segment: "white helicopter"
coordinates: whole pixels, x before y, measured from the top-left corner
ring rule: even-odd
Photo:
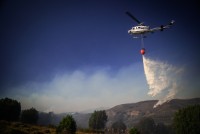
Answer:
[[[145,26],[144,23],[142,23],[130,13],[128,12],[125,13],[135,21],[139,24],[138,25],[133,27],[131,28],[133,29],[128,30],[128,33],[132,35],[135,35],[134,38],[138,38],[137,35],[141,35],[142,38],[146,36],[143,35],[149,33],[154,33],[156,31],[163,31],[164,29],[171,28],[169,27],[173,25],[175,21],[173,19],[169,24],[165,25],[161,25],[160,27],[150,28],[149,26]]]

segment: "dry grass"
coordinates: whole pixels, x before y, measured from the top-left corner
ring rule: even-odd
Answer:
[[[56,128],[44,126],[40,126],[36,125],[26,124],[19,122],[12,122],[4,121],[0,120],[0,134],[56,134]],[[75,133],[77,134],[92,134],[92,132],[82,132],[78,131],[78,132]]]
[[[0,133],[3,134],[56,134],[56,129],[54,128],[47,127],[43,126],[39,126],[35,125],[26,124],[18,122],[14,122],[0,121]]]

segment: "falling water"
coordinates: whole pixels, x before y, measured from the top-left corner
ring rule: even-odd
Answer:
[[[169,64],[154,60],[147,58],[144,56],[143,55],[143,60],[144,70],[148,86],[149,86],[149,90],[148,95],[154,97],[160,94],[164,95],[163,96],[161,100],[160,98],[159,101],[153,106],[155,107],[169,101],[174,98],[178,90],[178,78],[183,70],[184,69],[179,69]]]

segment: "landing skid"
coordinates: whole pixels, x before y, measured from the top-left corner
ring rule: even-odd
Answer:
[[[145,36],[141,35],[141,37],[137,36],[133,36],[133,38],[147,38],[147,36]]]

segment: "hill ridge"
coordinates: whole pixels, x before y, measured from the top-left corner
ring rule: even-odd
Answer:
[[[126,127],[130,127],[135,124],[141,119],[144,117],[149,117],[153,118],[156,123],[162,122],[163,123],[167,125],[171,124],[173,119],[173,116],[177,110],[178,111],[181,108],[185,107],[189,105],[199,104],[200,106],[200,98],[192,98],[190,99],[174,99],[159,106],[155,108],[153,108],[154,104],[156,104],[158,100],[151,100],[141,101],[134,103],[121,104],[113,107],[105,111],[107,112],[108,118],[107,126],[109,126],[116,121],[121,120],[128,126]]]

